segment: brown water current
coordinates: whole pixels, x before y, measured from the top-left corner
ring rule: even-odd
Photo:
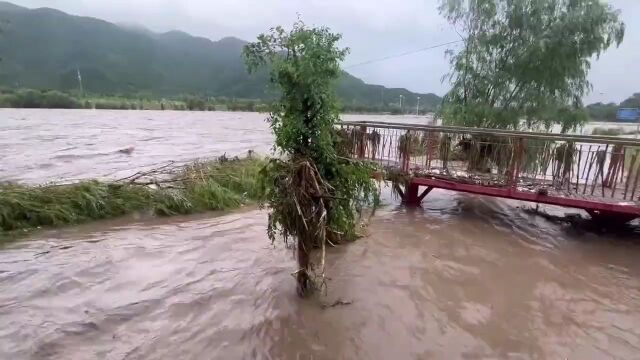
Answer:
[[[329,250],[327,258],[328,293],[315,299],[299,300],[290,274],[296,269],[291,250],[279,243],[271,244],[265,235],[266,213],[251,207],[235,212],[158,219],[124,218],[40,232],[0,249],[0,359],[566,359],[640,359],[640,230],[633,228],[606,233],[550,221],[522,210],[523,203],[434,190],[421,209],[405,209],[389,196],[385,188],[385,206],[376,212],[362,240]],[[83,121],[94,112],[52,112],[48,121],[46,111],[0,111],[0,178],[40,183],[53,178],[76,178],[125,173],[128,169],[172,159],[187,160],[200,155],[244,153],[249,147],[263,152],[271,146],[268,131],[259,114],[204,113],[99,112]],[[133,155],[113,154],[119,147],[136,145]],[[60,154],[82,156],[59,159]],[[85,158],[89,152],[106,154]],[[97,144],[86,150],[84,143]]]

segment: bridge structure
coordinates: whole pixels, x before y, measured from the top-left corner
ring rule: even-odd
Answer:
[[[594,219],[607,222],[624,223],[640,217],[640,140],[630,138],[551,133],[381,122],[341,122],[339,131],[341,151],[353,158],[375,162],[379,167],[383,176],[392,182],[394,190],[407,205],[418,206],[433,189],[442,189],[488,196],[581,209],[585,210]]]

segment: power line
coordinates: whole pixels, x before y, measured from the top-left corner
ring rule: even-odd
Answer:
[[[344,69],[348,69],[359,66],[366,65],[373,63],[387,60],[391,59],[405,56],[424,51],[445,46],[457,43],[464,41],[462,40],[450,41],[452,42],[443,43],[426,47],[415,50],[410,51],[395,55],[392,55],[355,64],[344,67]]]

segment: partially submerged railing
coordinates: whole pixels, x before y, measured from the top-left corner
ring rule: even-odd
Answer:
[[[376,161],[388,171],[419,177],[427,177],[490,187],[510,187],[520,191],[535,192],[539,194],[595,200],[602,202],[638,202],[640,195],[640,141],[620,137],[576,135],[442,126],[372,122],[342,122],[339,133],[342,138],[343,151],[356,158]]]

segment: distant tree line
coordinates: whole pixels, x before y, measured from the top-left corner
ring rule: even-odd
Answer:
[[[159,99],[148,93],[141,93],[137,95],[125,95],[109,94],[99,95],[89,94],[81,97],[79,93],[68,93],[55,90],[13,89],[0,89],[0,108],[38,108],[61,109],[101,109],[124,110],[175,110],[198,111],[229,111],[268,112],[269,106],[267,101],[256,99],[243,99],[223,97],[209,97],[193,95],[184,95],[168,99]],[[414,114],[417,109],[408,107],[401,108],[398,104],[377,105],[373,106],[355,103],[342,105],[341,111],[349,113],[383,113],[396,115],[409,113]],[[420,115],[437,110],[430,106],[421,106]]]
[[[158,99],[144,93],[139,96],[97,95],[78,96],[78,94],[61,92],[56,90],[44,90],[22,89],[16,90],[6,89],[0,91],[0,107],[7,108],[39,108],[62,109],[103,109],[126,110],[176,110],[209,111],[221,110],[226,111],[266,111],[266,104],[259,100],[255,100],[219,98],[209,98],[186,95],[170,99]]]
[[[374,105],[354,104],[344,104],[341,106],[342,112],[348,113],[365,114],[389,114],[393,115],[416,114],[417,110],[419,115],[423,115],[436,112],[439,107],[429,106],[422,106],[418,109],[414,106],[401,107],[397,104]]]
[[[640,108],[640,92],[634,94],[630,97],[623,101],[619,105],[613,102],[605,104],[600,102],[588,105],[587,109],[590,119],[594,121],[604,121],[615,122],[616,120],[617,110],[620,108]]]
[[[69,109],[82,107],[82,103],[70,95],[57,91],[40,91],[27,89],[16,91],[5,91],[0,96],[0,107],[25,108],[65,108]]]

